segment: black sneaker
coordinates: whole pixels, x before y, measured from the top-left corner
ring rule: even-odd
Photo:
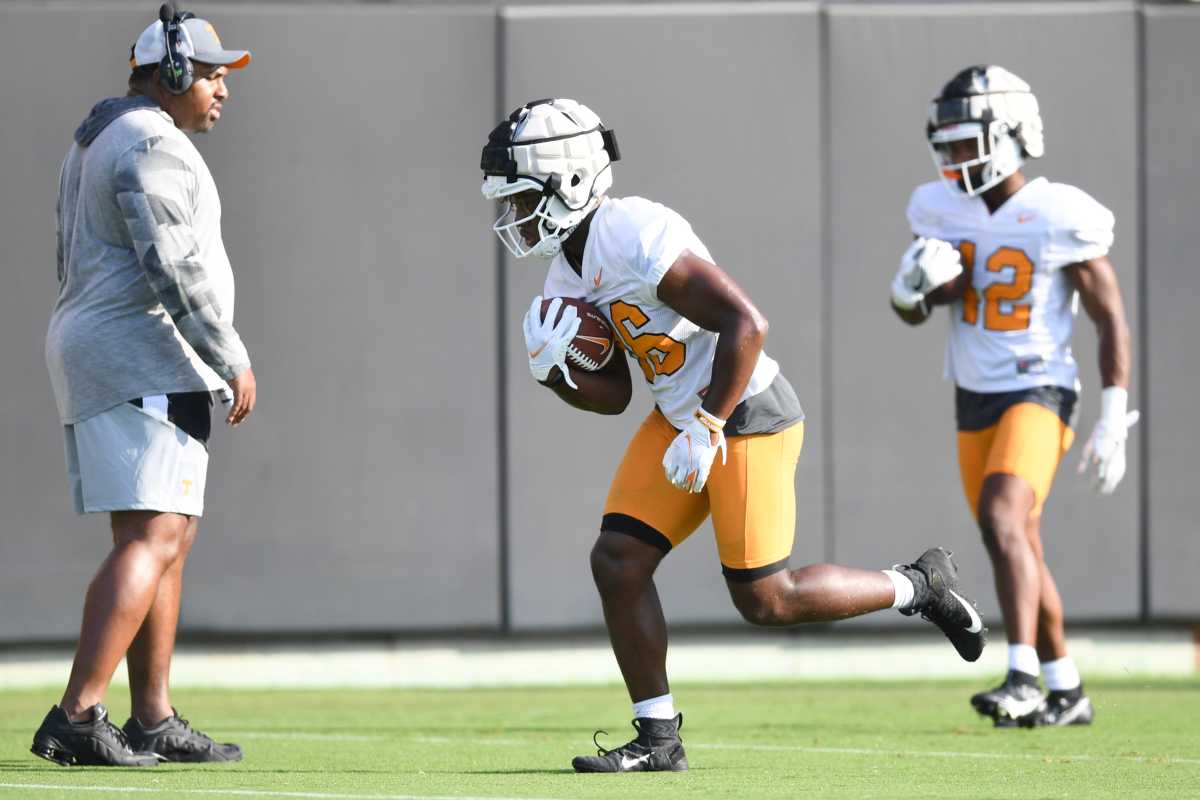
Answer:
[[[595,740],[603,731],[597,731],[592,738],[597,747],[597,756],[577,756],[571,763],[577,773],[608,773],[650,771],[687,771],[688,763],[678,732],[682,726],[682,713],[671,719],[636,718],[632,723],[639,736],[619,748],[606,750]]]
[[[209,736],[192,728],[186,719],[181,718],[173,708],[173,715],[147,729],[136,718],[130,718],[123,727],[124,733],[135,748],[153,753],[163,761],[174,762],[235,762],[243,759],[243,750],[238,744],[222,744],[214,742]]]
[[[993,689],[975,694],[970,700],[972,706],[979,714],[992,718],[997,727],[1012,727],[1021,726],[1030,727],[1036,724],[1044,698],[1038,686],[1036,677],[1017,670],[1010,670],[1002,683]]]
[[[149,767],[157,765],[159,761],[152,753],[136,752],[130,745],[124,733],[109,721],[107,710],[103,705],[98,704],[87,710],[88,720],[72,722],[64,710],[56,705],[51,708],[34,736],[31,753],[64,766],[104,766]]]
[[[1050,691],[1038,711],[1035,722],[1037,726],[1091,725],[1094,718],[1094,708],[1089,698],[1083,693],[1082,685],[1071,690],[1061,691]]]
[[[911,579],[915,590],[914,603],[909,609],[901,609],[901,613],[910,616],[919,612],[923,618],[937,625],[948,638],[963,659],[972,662],[979,658],[985,646],[987,629],[984,625],[974,602],[960,593],[957,567],[948,551],[940,547],[929,549],[914,563],[892,567]]]

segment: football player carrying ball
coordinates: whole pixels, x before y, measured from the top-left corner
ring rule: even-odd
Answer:
[[[590,562],[614,651],[632,700],[636,738],[620,747],[573,759],[577,772],[676,771],[688,768],[666,672],[667,627],[652,577],[660,561],[712,514],[723,572],[733,603],[749,622],[767,627],[836,620],[890,608],[921,614],[941,628],[966,660],[975,660],[983,649],[985,629],[973,604],[960,593],[955,566],[946,550],[931,548],[913,563],[882,571],[825,565],[788,569],[795,524],[794,474],[803,441],[803,413],[793,389],[763,348],[768,322],[733,279],[720,268],[685,219],[667,207],[640,197],[611,198],[612,165],[619,157],[615,136],[588,107],[571,100],[548,98],[519,107],[492,131],[482,154],[483,195],[504,205],[493,229],[517,258],[533,255],[551,259],[544,287],[545,296],[581,298],[599,308],[650,386],[656,406],[634,435],[609,490]],[[628,361],[615,357],[598,373],[569,366],[566,354],[579,324],[573,308],[549,310],[543,321],[541,297],[535,298],[524,327],[532,377],[570,404],[598,413],[621,414],[630,399]]]

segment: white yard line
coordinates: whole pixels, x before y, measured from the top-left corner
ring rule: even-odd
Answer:
[[[714,750],[741,750],[775,752],[799,752],[819,754],[882,756],[994,759],[1019,759],[1070,762],[1076,761],[1089,762],[1126,761],[1140,763],[1158,762],[1177,764],[1200,764],[1200,758],[1190,758],[1167,756],[1071,755],[1063,755],[1048,753],[1008,753],[969,751],[942,751],[896,750],[884,748],[849,748],[727,743],[688,743],[687,748]]]
[[[382,741],[389,737],[378,735],[328,734],[293,732],[249,731],[228,730],[220,728],[221,738],[240,739],[285,740],[335,742],[343,741],[348,742],[369,742]]]
[[[1101,755],[993,752],[982,751],[902,750],[883,748],[861,748],[827,747],[724,742],[718,743],[688,742],[685,748],[697,750],[734,750],[768,752],[792,752],[836,755],[922,757],[976,759],[1017,759],[1068,762],[1108,762],[1163,763],[1193,765],[1200,765],[1200,758],[1159,755]],[[409,737],[410,741],[441,744],[446,743],[465,743],[490,746],[514,746],[526,744],[531,741],[520,737],[459,739],[450,737]]]
[[[195,789],[177,788],[93,786],[64,784],[0,783],[0,789],[85,792],[92,792],[112,794],[183,794],[193,795],[280,798],[303,798],[311,800],[555,800],[551,798],[515,798],[509,797],[388,794],[364,794],[313,792],[296,792],[238,789]]]

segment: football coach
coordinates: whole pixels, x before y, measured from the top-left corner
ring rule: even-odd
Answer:
[[[66,691],[34,735],[33,753],[64,765],[152,766],[160,761],[239,761],[243,753],[238,745],[216,743],[183,720],[171,705],[168,686],[185,563],[203,513],[213,395],[231,402],[225,422],[238,426],[255,407],[256,385],[247,350],[233,325],[234,276],[222,242],[218,193],[203,158],[185,134],[211,131],[230,96],[227,82],[231,71],[247,66],[250,52],[224,49],[211,23],[165,5],[132,47],[128,95],[100,101],[79,126],[61,169],[57,207],[57,293],[44,351],[65,435],[68,480],[77,513],[109,513],[113,547],[90,583],[84,604],[80,635]],[[127,658],[132,717],[118,730],[101,703],[122,656]]]

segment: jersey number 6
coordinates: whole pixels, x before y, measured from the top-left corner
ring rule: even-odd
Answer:
[[[681,368],[685,361],[686,345],[662,333],[637,333],[640,329],[649,323],[649,318],[639,307],[618,300],[610,304],[610,316],[623,347],[637,359],[647,381],[652,383],[657,375],[672,375]]]
[[[1006,332],[1025,330],[1030,326],[1031,303],[1016,303],[1031,290],[1034,265],[1027,255],[1021,250],[1009,247],[1000,247],[987,259],[986,268],[989,272],[1000,273],[1008,268],[1012,269],[1011,280],[994,282],[983,290],[984,302],[984,328],[991,331]],[[963,296],[963,323],[970,325],[978,324],[979,313],[979,295],[969,278],[968,286]],[[973,272],[976,252],[976,243],[964,240],[958,246],[965,269],[968,273]],[[1009,310],[1005,311],[1001,303],[1009,303]]]

